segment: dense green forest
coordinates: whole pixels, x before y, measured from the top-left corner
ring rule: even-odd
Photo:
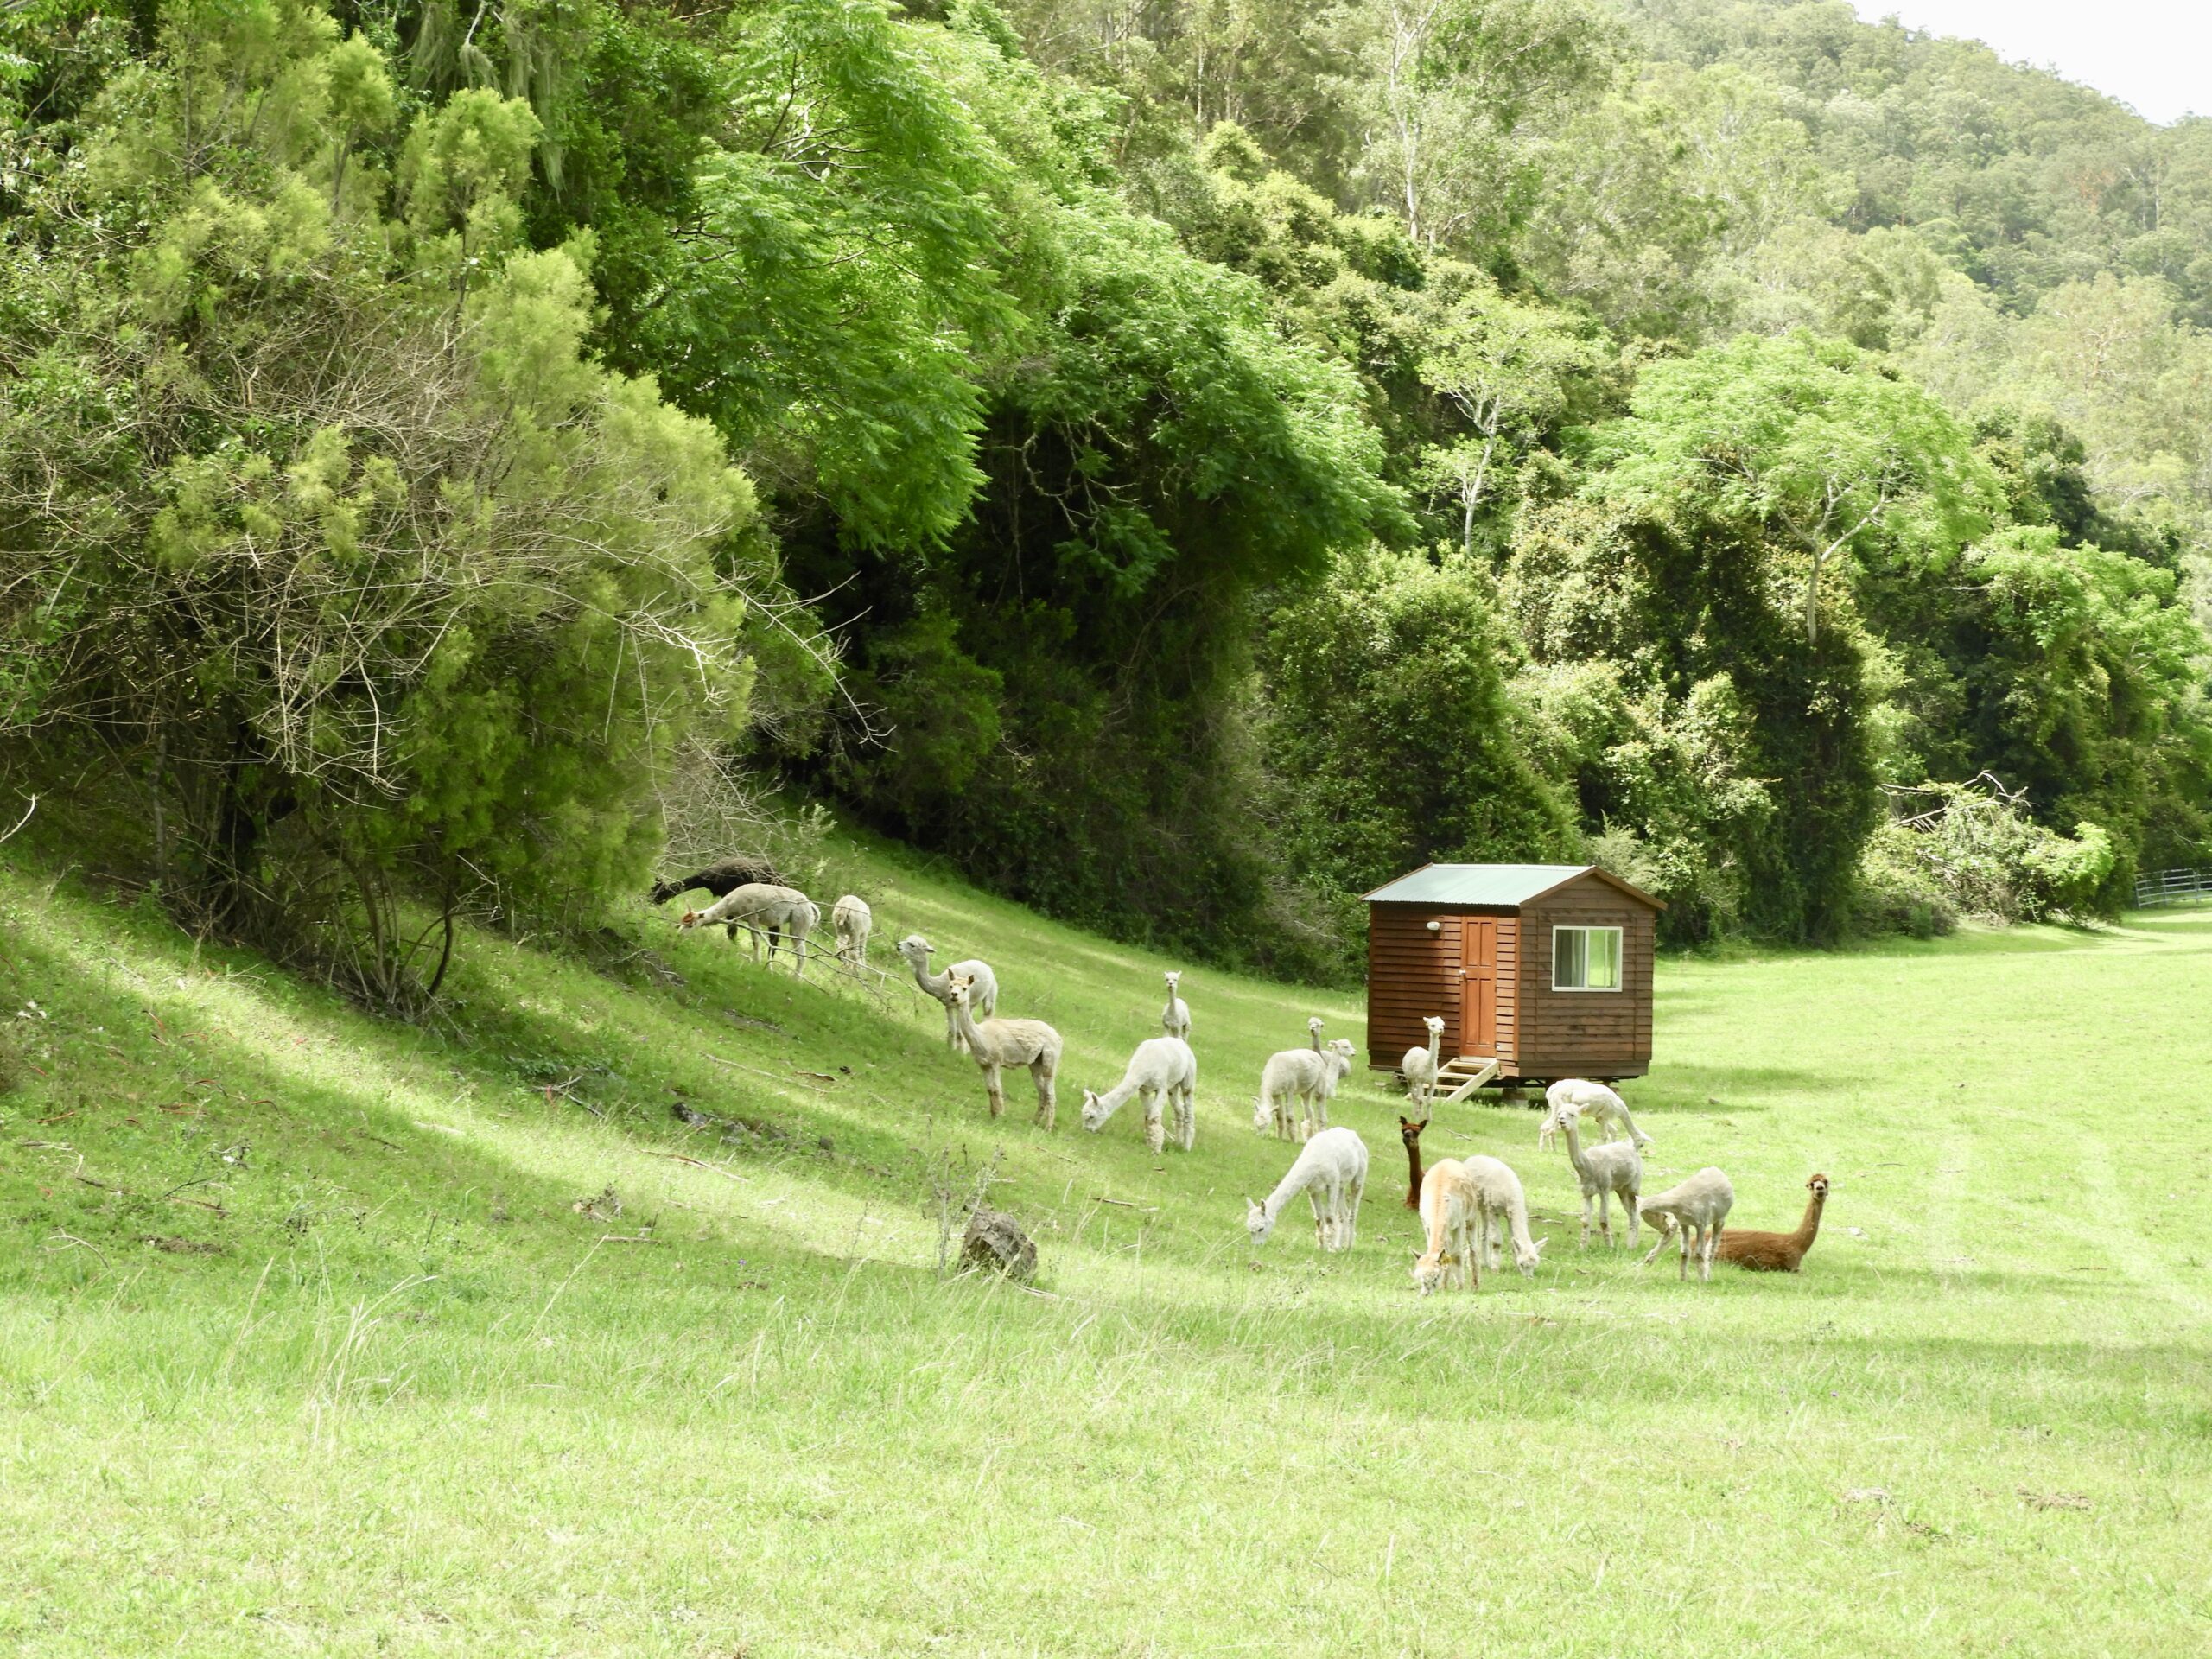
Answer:
[[[430,995],[456,913],[583,929],[664,860],[735,849],[764,799],[821,798],[1012,895],[1103,930],[1289,974],[1355,971],[1362,890],[1424,859],[1594,857],[1663,896],[1677,943],[1734,933],[1816,943],[1952,918],[2110,912],[2139,868],[2212,861],[2212,121],[2155,128],[2111,101],[1967,45],[1859,22],[1841,0],[741,0],[741,3],[15,0],[0,16],[0,786],[71,815],[187,921],[315,963],[388,1007]]]

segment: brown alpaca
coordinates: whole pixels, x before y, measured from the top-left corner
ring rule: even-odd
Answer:
[[[1830,1181],[1824,1173],[1815,1173],[1806,1183],[1812,1195],[1800,1225],[1792,1234],[1736,1229],[1723,1230],[1713,1259],[1756,1271],[1800,1271],[1802,1260],[1815,1240]]]
[[[1419,1211],[1423,1171],[1419,1142],[1425,1123],[1412,1122],[1401,1116],[1399,1119],[1402,1141],[1408,1154],[1409,1167],[1409,1185],[1404,1203],[1407,1209]]]

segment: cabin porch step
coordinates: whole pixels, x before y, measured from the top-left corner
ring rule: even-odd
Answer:
[[[1443,1064],[1439,1070],[1433,1099],[1446,1102],[1462,1101],[1495,1077],[1499,1068],[1497,1058],[1459,1057]]]

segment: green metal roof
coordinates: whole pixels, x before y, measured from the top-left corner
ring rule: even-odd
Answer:
[[[1605,882],[1656,906],[1661,902],[1595,866],[1554,864],[1429,864],[1365,895],[1368,902],[1412,903],[1518,906],[1584,875],[1594,874]]]

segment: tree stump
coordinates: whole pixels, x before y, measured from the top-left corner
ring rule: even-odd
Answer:
[[[1036,1263],[1036,1247],[1013,1217],[1002,1212],[980,1208],[972,1215],[963,1239],[961,1258],[963,1268],[995,1270],[1023,1283],[1033,1277]]]

